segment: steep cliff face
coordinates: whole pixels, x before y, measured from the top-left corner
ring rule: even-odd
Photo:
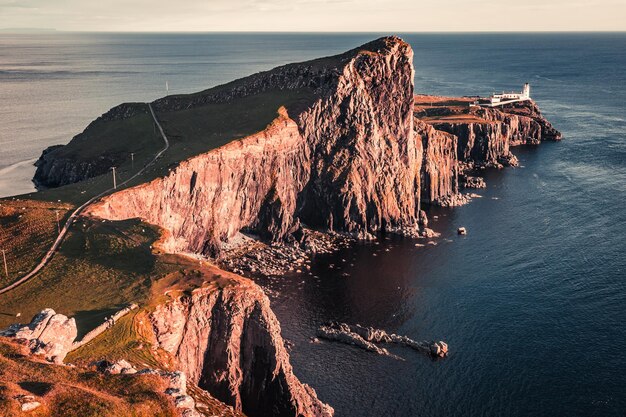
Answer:
[[[458,185],[458,180],[459,168],[457,156],[457,136],[436,129],[420,120],[415,121],[416,132],[423,146],[423,160],[421,174],[421,194],[423,202],[436,204],[445,198],[457,194],[459,189]]]
[[[489,166],[500,164],[513,166],[516,162],[510,151],[510,147],[525,144],[538,144],[543,140],[560,140],[560,133],[542,116],[534,102],[526,101],[500,108],[456,107],[440,107],[428,111],[427,120],[435,128],[458,136],[458,157],[460,161]]]
[[[418,219],[421,158],[421,149],[417,146],[413,126],[413,53],[409,45],[397,38],[387,38],[373,43],[368,53],[360,53],[346,63],[336,82],[336,87],[314,105],[299,116],[298,124],[314,155],[310,179],[305,190],[299,196],[299,215],[305,223],[360,235],[386,228],[414,227]]]
[[[204,287],[196,289],[187,295],[181,295],[160,306],[150,315],[158,346],[171,353],[178,361],[178,367],[188,375],[189,379],[220,400],[251,417],[262,416],[332,416],[333,409],[318,400],[314,390],[301,382],[294,376],[280,331],[280,326],[269,306],[269,301],[259,287],[244,279],[238,279],[237,283],[222,288]]]
[[[537,105],[534,101],[528,101],[524,102],[520,102],[511,104],[504,107],[502,111],[508,114],[520,116],[531,119],[534,122],[540,126],[540,135],[535,131],[528,130],[528,132],[536,138],[538,138],[537,141],[558,141],[562,139],[562,135],[542,114]],[[533,129],[536,129],[535,125]]]
[[[542,115],[534,102],[528,101],[496,108],[483,108],[470,106],[474,99],[416,95],[415,102],[416,132],[422,137],[424,152],[422,175],[422,197],[424,202],[442,205],[456,205],[466,203],[467,199],[457,193],[459,181],[472,188],[481,188],[485,186],[484,181],[479,177],[467,176],[476,167],[498,167],[517,164],[517,159],[511,152],[511,147],[519,145],[536,145],[545,140],[560,140],[561,135]]]
[[[146,184],[119,192],[106,199],[91,211],[98,216],[111,219],[139,217],[164,228],[167,232],[162,247],[169,252],[189,252],[215,255],[222,244],[244,227],[253,227],[262,234],[276,239],[285,235],[292,222],[296,204],[296,193],[304,187],[310,167],[310,156],[296,124],[287,114],[284,107],[275,121],[264,131],[183,162],[169,175]]]
[[[156,104],[161,111],[199,106],[216,99],[231,100],[237,97],[280,85],[284,88],[298,88],[305,84],[316,91],[317,99],[304,108],[281,110],[276,120],[264,131],[183,162],[166,177],[112,195],[90,210],[92,214],[109,219],[142,218],[167,230],[166,249],[174,252],[185,251],[213,255],[241,229],[252,229],[270,240],[280,240],[292,231],[298,220],[307,225],[333,229],[362,237],[383,228],[415,229],[419,215],[421,148],[416,145],[413,124],[413,72],[411,47],[398,38],[393,37],[377,40],[340,56],[284,67],[241,80],[208,97],[198,95],[169,98]]]

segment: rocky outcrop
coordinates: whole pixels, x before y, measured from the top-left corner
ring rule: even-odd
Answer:
[[[344,323],[332,322],[319,328],[317,333],[318,337],[343,343],[355,345],[364,349],[381,355],[392,356],[386,349],[378,347],[377,343],[397,344],[409,347],[419,352],[438,358],[442,358],[448,356],[448,345],[442,341],[434,342],[436,341],[421,342],[415,341],[405,336],[398,335],[370,327],[364,327],[360,325],[351,325]]]
[[[65,357],[72,347],[72,344],[77,335],[77,327],[74,319],[61,314],[57,314],[53,309],[48,308],[35,315],[29,324],[25,325],[18,324],[10,326],[7,330],[0,332],[0,336],[12,337],[26,342],[32,354],[38,355],[42,355],[49,361],[56,363],[62,363]]]
[[[158,346],[173,355],[178,360],[178,366],[192,381],[218,399],[251,417],[260,416],[332,416],[333,409],[319,401],[313,389],[302,383],[294,376],[280,331],[280,326],[269,306],[269,300],[260,288],[248,281],[241,280],[224,288],[204,287],[193,290],[190,294],[179,296],[164,304],[159,305],[150,316]]]
[[[413,126],[413,55],[410,46],[398,38],[390,37],[377,40],[340,56],[280,68],[223,86],[220,94],[201,99],[202,95],[180,96],[157,102],[156,107],[162,111],[193,107],[221,98],[228,100],[280,85],[284,88],[297,88],[306,85],[315,90],[318,98],[308,107],[297,109],[281,109],[277,118],[262,132],[231,143],[183,162],[166,177],[109,196],[91,210],[91,214],[110,219],[142,218],[167,230],[164,246],[167,251],[216,255],[224,244],[242,229],[250,230],[271,241],[285,239],[299,222],[309,226],[338,231],[365,239],[381,229],[415,230],[419,219],[421,148],[416,142]]]
[[[534,122],[540,126],[540,135],[537,134],[535,125],[532,129],[527,130],[530,134],[525,135],[528,139],[532,136],[531,143],[537,143],[540,141],[559,141],[562,139],[562,135],[542,114],[537,105],[534,101],[526,101],[509,104],[503,107],[501,111],[508,114],[520,116],[531,119]]]
[[[166,383],[167,388],[163,392],[172,399],[176,408],[183,417],[201,417],[201,415],[197,410],[195,399],[188,393],[187,380],[187,376],[182,371],[175,371],[171,372],[167,371],[151,369],[145,369],[138,371],[132,367],[128,368],[129,363],[123,360],[110,365],[109,369],[105,367],[104,372],[112,373],[121,373],[142,375],[145,374],[151,374],[160,376]],[[110,372],[110,366],[115,370]],[[228,410],[223,410],[229,414]],[[122,370],[117,372],[118,368]]]
[[[415,125],[417,134],[421,141],[423,148],[423,159],[421,173],[421,194],[423,202],[428,203],[438,204],[444,199],[458,194],[458,177],[457,142],[458,138],[454,135],[436,129],[420,120],[416,120]]]
[[[58,145],[45,149],[39,159],[35,162],[36,170],[33,181],[38,189],[53,188],[82,181],[108,172],[112,166],[118,165],[120,161],[119,156],[110,154],[102,155],[95,159],[87,161],[77,161],[75,157],[71,156],[61,156],[58,151],[63,150],[63,145]]]
[[[543,140],[560,140],[561,136],[541,114],[533,100],[497,108],[463,107],[439,107],[427,110],[426,114],[431,125],[437,129],[453,134],[458,137],[457,155],[459,160],[485,166],[516,165],[517,161],[510,151],[510,147],[525,144],[538,144]]]
[[[455,206],[467,203],[471,198],[466,194],[458,194],[458,184],[466,188],[485,188],[486,184],[482,178],[475,176],[477,168],[513,166],[518,166],[518,161],[511,151],[512,147],[520,145],[536,145],[545,140],[561,140],[561,135],[541,114],[536,104],[532,101],[519,102],[496,108],[484,108],[470,105],[473,99],[417,95],[415,102],[416,131],[422,138],[424,148],[422,170],[422,198],[424,202],[442,206]],[[454,146],[453,157],[449,151]],[[443,134],[449,134],[452,138],[446,138]]]
[[[510,157],[510,138],[503,130],[503,124],[482,120],[477,120],[470,122],[449,122],[445,121],[434,123],[433,126],[437,129],[450,133],[458,137],[457,153],[459,160],[466,161],[470,161],[478,165],[493,166],[500,163],[501,159]]]

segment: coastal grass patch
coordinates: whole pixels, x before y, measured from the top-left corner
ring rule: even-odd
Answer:
[[[8,285],[27,273],[36,266],[48,250],[58,235],[57,215],[61,228],[72,207],[70,204],[45,202],[32,200],[10,199],[0,199],[0,286]],[[4,268],[4,261],[1,250],[5,252],[7,269]]]
[[[312,91],[308,89],[294,90],[275,90],[266,91],[253,95],[239,98],[223,103],[212,103],[177,111],[165,112],[159,112],[157,115],[170,141],[170,149],[163,156],[162,164],[170,168],[179,162],[264,130],[278,116],[278,109],[282,106],[286,107],[291,113],[295,113],[300,108],[311,102],[314,96]]]
[[[88,343],[69,353],[65,360],[66,362],[82,366],[86,366],[95,361],[104,360],[112,362],[123,359],[129,361],[139,368],[158,368],[173,369],[172,359],[164,351],[151,349],[154,343],[152,334],[150,330],[150,322],[145,309],[133,311],[120,319],[115,325]]]
[[[0,328],[14,322],[16,314],[28,319],[43,308],[50,307],[63,314],[76,317],[80,335],[100,324],[106,316],[132,302],[142,304],[149,296],[152,282],[177,267],[166,263],[160,262],[150,246],[160,237],[159,230],[137,220],[111,222],[88,218],[78,218],[61,247],[47,266],[32,279],[10,291],[0,295]]]
[[[58,416],[107,417],[127,416],[146,417],[151,416],[173,417],[178,415],[172,403],[164,393],[165,383],[161,378],[153,375],[105,375],[83,368],[62,366],[48,363],[29,357],[24,347],[11,340],[0,337],[0,415],[13,416],[22,415],[21,406],[19,396],[33,396],[31,400],[41,404],[38,408],[28,414],[29,416],[48,417]]]

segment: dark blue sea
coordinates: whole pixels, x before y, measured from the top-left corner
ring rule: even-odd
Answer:
[[[315,259],[312,276],[300,275],[261,283],[282,293],[271,301],[281,322],[284,336],[295,343],[290,356],[297,376],[317,389],[320,398],[335,407],[337,416],[626,416],[626,34],[401,34],[415,49],[416,91],[442,95],[470,95],[517,89],[529,81],[532,95],[546,115],[564,135],[563,142],[513,150],[522,165],[518,168],[486,173],[487,188],[471,204],[456,209],[430,209],[431,226],[442,234],[436,246],[415,247],[415,241],[390,237]],[[121,101],[150,101],[165,94],[166,80],[172,93],[193,92],[284,63],[338,53],[375,38],[378,34],[133,34],[50,34],[46,35],[0,35],[0,196],[31,190],[32,162],[46,145],[66,142],[96,117]],[[418,339],[446,340],[452,350],[448,359],[435,361],[407,349],[392,348],[404,361],[378,356],[346,345],[308,342],[320,322],[338,320],[383,328]],[[468,228],[468,236],[456,236],[459,225]]]

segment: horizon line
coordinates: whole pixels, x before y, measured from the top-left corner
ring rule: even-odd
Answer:
[[[171,30],[154,31],[150,30],[72,30],[49,28],[0,28],[0,33],[39,33],[37,32],[76,33],[111,34],[115,33],[124,34],[232,34],[314,34],[469,34],[571,34],[613,33],[617,34],[626,33],[626,29],[620,30],[530,30],[526,31],[514,30],[463,30],[459,31],[451,30],[417,31],[387,31],[383,30],[379,31],[326,31],[304,30],[300,31],[260,30],[221,30],[217,31]]]

